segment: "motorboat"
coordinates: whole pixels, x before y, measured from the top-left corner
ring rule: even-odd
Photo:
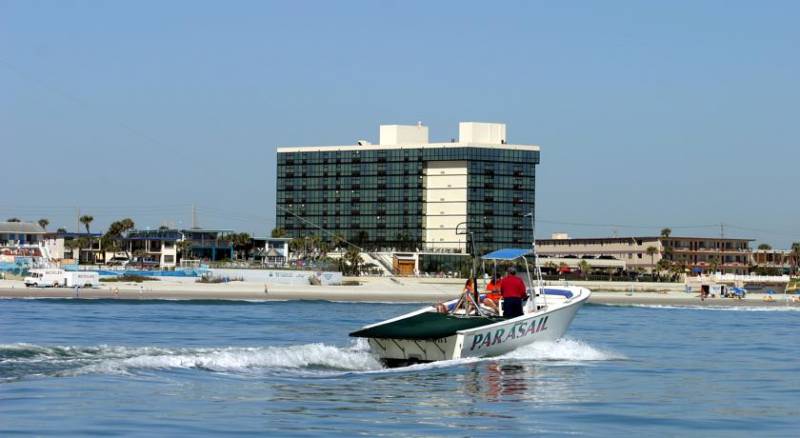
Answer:
[[[484,262],[507,264],[524,264],[527,277],[526,285],[528,298],[523,302],[523,315],[513,318],[505,318],[502,314],[502,305],[495,309],[485,306],[478,287],[463,293],[458,298],[436,305],[427,306],[412,312],[365,326],[349,335],[355,337],[366,338],[372,352],[387,366],[397,366],[418,363],[473,357],[498,356],[534,342],[554,341],[564,336],[580,307],[587,301],[591,294],[588,288],[571,286],[545,287],[542,282],[540,269],[534,243],[532,249],[510,248],[497,250],[481,257]],[[536,282],[532,279],[527,258],[533,256]],[[473,286],[478,284],[475,273],[477,263],[473,263]]]

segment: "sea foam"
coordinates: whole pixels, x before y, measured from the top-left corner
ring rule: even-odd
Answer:
[[[290,346],[199,348],[128,347],[104,345],[86,347],[76,346],[43,346],[28,344],[0,345],[0,363],[9,366],[16,364],[31,366],[37,364],[58,365],[58,371],[50,374],[62,376],[70,376],[94,373],[107,374],[126,374],[150,370],[195,369],[228,373],[242,373],[267,370],[306,370],[339,372],[346,371],[362,371],[380,369],[381,365],[363,346],[356,343],[344,348],[318,343]]]
[[[508,360],[540,362],[550,364],[585,362],[624,359],[624,356],[594,347],[580,341],[569,339],[531,344],[495,358],[469,358],[414,365],[388,370],[370,351],[365,339],[355,339],[349,346],[341,347],[318,343],[284,346],[200,348],[172,348],[152,346],[44,346],[24,343],[0,345],[0,370],[25,369],[24,375],[14,373],[0,378],[46,375],[63,377],[90,374],[115,374],[119,375],[187,369],[193,369],[227,374],[254,375],[269,373],[314,376],[331,376],[356,373],[376,373],[417,372],[432,369],[451,367],[489,360],[504,361]]]

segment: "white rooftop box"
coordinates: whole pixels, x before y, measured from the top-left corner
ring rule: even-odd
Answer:
[[[380,125],[379,140],[379,145],[424,144],[428,144],[429,140],[428,135],[428,127],[420,123],[416,125]]]
[[[502,144],[506,143],[506,125],[498,123],[462,122],[459,125],[459,142],[464,143],[493,144]]]

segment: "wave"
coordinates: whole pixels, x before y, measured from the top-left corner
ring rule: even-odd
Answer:
[[[578,340],[564,339],[554,342],[534,343],[498,357],[488,358],[468,358],[415,365],[387,370],[371,352],[365,339],[356,339],[347,348],[318,343],[288,346],[199,348],[172,348],[152,346],[133,347],[100,345],[96,346],[43,346],[25,343],[0,345],[0,381],[39,376],[70,377],[91,374],[125,375],[146,373],[150,371],[199,370],[219,373],[247,375],[283,374],[324,377],[346,374],[412,372],[451,367],[484,361],[515,361],[559,363],[587,362],[626,359],[622,355],[596,348]]]
[[[597,348],[578,340],[568,338],[564,338],[553,342],[542,342],[530,344],[519,348],[500,357],[503,359],[513,359],[552,362],[569,362],[567,363],[624,360],[628,358],[623,355],[609,350]]]
[[[281,347],[169,348],[160,347],[82,346],[43,346],[28,344],[0,345],[0,379],[16,379],[21,377],[41,375],[60,376],[74,376],[86,374],[128,374],[150,370],[196,369],[224,373],[262,372],[272,370],[300,370],[313,373],[364,371],[382,369],[381,364],[372,356],[364,345],[356,342],[349,347],[338,347],[319,343]]]
[[[539,342],[522,347],[500,356],[494,357],[474,357],[427,363],[416,364],[404,367],[366,372],[371,373],[386,373],[420,371],[458,366],[481,362],[488,362],[495,361],[502,362],[509,361],[548,365],[574,365],[578,363],[588,363],[602,361],[626,360],[627,356],[608,350],[594,347],[584,342],[567,338],[563,338],[556,341],[548,342]]]
[[[726,311],[763,312],[800,312],[800,306],[793,305],[787,306],[782,303],[775,303],[767,305],[755,304],[729,305],[718,305],[714,304],[704,305],[678,305],[674,304],[670,305],[654,304],[635,304],[613,303],[604,303],[600,304],[593,304],[594,306],[611,307],[632,307],[637,308],[660,309],[695,310]]]

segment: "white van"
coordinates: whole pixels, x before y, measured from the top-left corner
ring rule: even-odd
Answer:
[[[74,287],[76,286],[85,288],[90,287],[99,286],[99,275],[97,272],[83,271],[71,271],[64,273],[65,285],[68,287]]]
[[[26,276],[23,281],[27,287],[57,287],[64,286],[65,282],[65,271],[61,269],[31,269],[29,272],[29,276]]]

